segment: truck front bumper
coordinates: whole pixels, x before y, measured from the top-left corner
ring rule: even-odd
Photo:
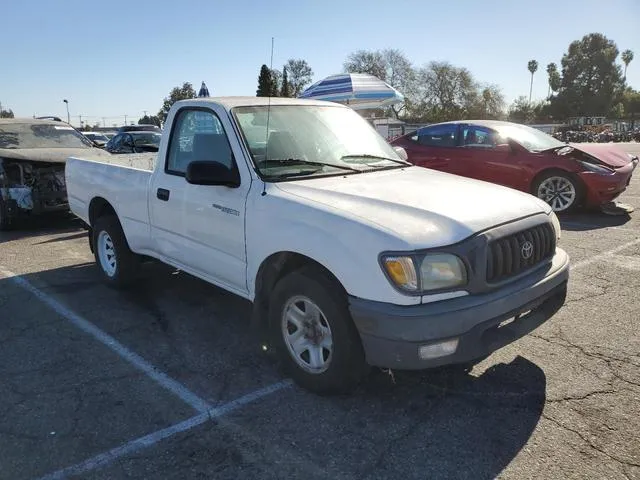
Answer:
[[[557,249],[551,262],[527,276],[489,293],[478,295],[472,295],[420,305],[402,306],[349,297],[349,306],[352,317],[360,334],[368,363],[373,366],[401,369],[422,369],[457,363],[464,363],[487,356],[496,350],[528,334],[554,315],[565,302],[569,273],[569,257],[563,250]],[[446,342],[450,350],[457,340],[455,350],[438,357],[428,352],[440,351],[438,344]]]

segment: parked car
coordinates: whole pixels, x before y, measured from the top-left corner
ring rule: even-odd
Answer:
[[[104,147],[109,140],[109,138],[103,134],[99,132],[84,131],[86,132],[82,132],[83,135],[91,140],[94,144],[96,146],[100,148],[104,148]]]
[[[0,119],[0,230],[8,230],[19,215],[35,215],[68,209],[64,172],[66,158],[72,155],[81,155],[85,157],[100,158],[109,155],[94,146],[89,140],[68,124],[54,120],[26,119]]]
[[[314,391],[327,392],[346,390],[364,376],[368,365],[401,369],[417,369],[474,361],[528,333],[550,318],[564,304],[568,278],[568,255],[555,245],[561,233],[558,219],[546,202],[519,191],[409,165],[357,112],[336,103],[286,98],[234,97],[177,101],[170,109],[157,160],[140,162],[121,156],[106,164],[70,157],[66,171],[72,211],[86,223],[100,276],[110,285],[123,288],[135,281],[141,256],[155,258],[254,302],[253,325],[265,329],[264,344],[275,350],[296,382]]]
[[[144,124],[134,125],[123,126],[118,128],[117,133],[129,132],[146,131],[158,132],[159,134],[162,130],[158,126],[154,125]]]
[[[566,212],[580,205],[596,207],[612,201],[625,190],[638,163],[638,157],[629,155],[615,145],[568,145],[541,131],[527,126],[508,122],[479,120],[441,123],[427,126],[393,140],[392,145],[401,146],[406,150],[409,161],[416,165],[499,184],[533,194],[549,203],[555,212]]]
[[[130,153],[157,152],[160,144],[161,134],[155,132],[145,131],[131,131],[117,134],[106,143],[105,150],[111,153],[117,154]]]

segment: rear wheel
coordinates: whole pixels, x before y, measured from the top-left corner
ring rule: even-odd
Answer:
[[[321,394],[340,393],[350,390],[363,378],[367,370],[364,354],[358,333],[349,313],[344,292],[325,272],[315,268],[306,268],[289,274],[279,281],[274,289],[270,304],[269,317],[270,327],[275,347],[286,373],[291,376],[296,383],[307,389]]]
[[[539,198],[547,202],[556,213],[567,212],[574,210],[581,200],[582,190],[580,184],[570,174],[563,172],[548,172],[537,179],[533,187],[533,193]]]
[[[123,231],[117,217],[111,215],[98,218],[92,230],[92,238],[95,259],[104,280],[108,285],[118,288],[128,287],[137,277],[137,272],[139,265],[139,257],[130,250]]]

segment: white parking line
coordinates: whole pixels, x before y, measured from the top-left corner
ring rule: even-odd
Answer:
[[[637,231],[635,228],[627,227],[621,225],[619,226],[611,225],[613,226],[607,226],[578,222],[566,221],[561,222],[562,227],[568,227],[581,228],[585,230],[605,230],[609,229],[627,231]]]
[[[136,452],[142,449],[150,447],[172,436],[189,430],[213,419],[219,418],[257,400],[291,385],[291,381],[283,381],[248,394],[218,407],[214,407],[203,413],[197,415],[177,424],[136,439],[74,465],[43,476],[38,480],[61,480],[73,475],[79,475],[95,469],[107,466],[119,458]]]
[[[169,377],[138,355],[121,344],[117,340],[36,287],[24,278],[5,268],[0,265],[0,278],[5,278],[31,293],[61,316],[112,350],[166,389],[173,393],[200,413],[184,421],[136,439],[79,463],[47,475],[41,479],[62,479],[72,475],[77,475],[107,465],[121,457],[154,445],[165,439],[198,426],[209,420],[221,417],[257,400],[290,386],[293,383],[289,380],[279,382],[247,394],[220,406],[213,406],[178,382]]]
[[[94,338],[140,370],[164,388],[174,394],[198,412],[205,412],[212,406],[178,382],[169,377],[135,353],[123,345],[110,335],[104,332],[87,320],[70,310],[52,297],[41,291],[24,278],[5,268],[0,265],[0,274],[31,293],[57,313],[80,329]]]
[[[570,266],[570,270],[575,270],[594,263],[599,261],[608,256],[613,255],[617,253],[635,245],[640,244],[640,238],[626,243],[610,250],[604,252],[600,254],[595,255],[580,261]]]

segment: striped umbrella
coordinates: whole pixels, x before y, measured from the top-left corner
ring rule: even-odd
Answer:
[[[403,102],[405,97],[395,89],[375,76],[367,74],[352,73],[350,74],[339,74],[330,76],[313,84],[300,94],[299,98],[323,100],[346,104],[355,109],[379,108]]]

